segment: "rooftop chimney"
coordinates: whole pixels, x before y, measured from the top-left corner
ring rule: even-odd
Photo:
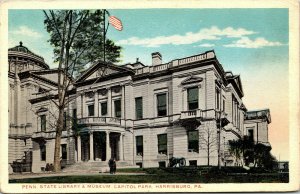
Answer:
[[[153,66],[162,64],[162,57],[160,53],[159,52],[156,52],[152,53],[152,64]]]

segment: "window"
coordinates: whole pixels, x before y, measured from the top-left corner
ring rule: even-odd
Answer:
[[[101,105],[101,116],[103,116],[107,115],[107,102],[103,102],[99,105]]]
[[[115,116],[116,117],[121,117],[121,100],[119,99],[114,101]]]
[[[67,117],[66,112],[64,112],[64,116],[63,125],[63,130],[65,131],[67,127]]]
[[[142,119],[143,117],[143,108],[142,97],[137,97],[136,99],[135,97],[135,101],[136,115],[136,119]]]
[[[88,116],[94,116],[94,104],[90,104],[92,105],[88,105]]]
[[[72,114],[73,123],[72,124],[72,125],[74,131],[77,125],[77,109],[73,109]]]
[[[62,156],[60,157],[64,160],[67,160],[67,144],[62,144],[61,146],[61,150]]]
[[[159,167],[160,168],[165,168],[166,166],[166,162],[164,161],[160,161],[159,163],[158,161]]]
[[[188,131],[188,151],[191,152],[199,152],[199,138],[198,131]]]
[[[197,166],[197,160],[189,160],[189,166]]]
[[[46,115],[42,115],[40,116],[41,126],[41,131],[44,131],[42,132],[46,131]]]
[[[235,97],[233,95],[232,97],[232,116],[233,114],[232,118],[234,126],[238,125],[237,124],[238,114],[238,109],[237,111],[238,107],[238,103]]]
[[[163,154],[167,155],[167,134],[159,134],[158,136],[157,134],[158,140],[158,152],[159,154]]]
[[[136,136],[136,155],[144,156],[143,155],[143,136]]]
[[[40,157],[41,161],[46,161],[46,148],[45,144],[41,144],[43,145],[40,145]]]
[[[193,110],[198,109],[198,94],[199,96],[198,92],[198,90],[199,92],[198,87],[194,87],[196,88],[189,88],[187,89],[188,101],[188,110]]]
[[[220,91],[217,87],[216,89],[216,109],[219,110],[220,110],[221,106],[220,104],[221,102],[220,96],[221,98]]]
[[[167,108],[166,97],[166,93],[162,94],[158,94],[157,97],[157,116],[166,116],[167,114]]]
[[[248,133],[249,139],[250,141],[254,141],[254,133],[253,129],[248,129]]]
[[[223,99],[223,107],[222,111],[225,112],[225,99]]]

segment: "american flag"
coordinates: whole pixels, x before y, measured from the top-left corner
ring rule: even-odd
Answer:
[[[109,19],[109,23],[116,29],[120,31],[123,29],[122,23],[118,18],[114,16],[110,16]]]

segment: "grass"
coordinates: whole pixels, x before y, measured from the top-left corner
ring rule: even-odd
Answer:
[[[289,174],[269,173],[252,173],[248,174],[241,172],[237,174],[233,173],[233,169],[225,169],[217,171],[215,168],[210,168],[209,170],[205,170],[205,173],[200,174],[200,172],[203,168],[195,168],[180,168],[174,169],[170,168],[162,169],[157,168],[137,169],[118,169],[117,173],[118,172],[137,173],[142,172],[147,174],[143,175],[105,175],[101,174],[97,175],[64,176],[33,178],[10,180],[9,183],[287,183],[289,180]],[[238,170],[242,171],[241,169]]]

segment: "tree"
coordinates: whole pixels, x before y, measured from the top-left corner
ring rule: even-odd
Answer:
[[[260,143],[254,144],[253,140],[249,139],[249,137],[245,135],[243,139],[234,140],[230,140],[229,143],[229,149],[230,153],[236,157],[238,159],[242,157],[243,156],[246,165],[249,165],[250,163],[254,163],[254,166],[259,167],[263,167],[268,169],[272,169],[275,165],[276,161],[276,158],[270,153],[271,147],[265,145]]]
[[[254,149],[254,158],[255,166],[259,167],[263,167],[267,169],[271,169],[275,166],[276,160],[276,158],[270,153],[271,149],[271,147],[265,145],[260,143],[259,143],[255,145],[253,151]]]
[[[50,10],[48,11],[44,10],[45,19],[44,22],[46,29],[50,36],[49,42],[54,48],[54,61],[58,63],[58,75],[57,88],[58,100],[53,102],[58,109],[58,115],[56,125],[56,132],[54,156],[54,171],[60,171],[60,151],[61,137],[63,128],[64,110],[68,102],[67,96],[72,84],[74,76],[78,75],[78,71],[84,67],[84,65],[89,64],[97,60],[102,58],[104,49],[103,48],[103,23],[104,25],[103,16],[103,11],[99,10],[94,11],[88,10]],[[117,46],[110,40],[106,40],[106,44],[109,49],[107,49],[106,61],[111,62],[117,62],[120,55],[121,47]]]
[[[200,128],[199,135],[200,139],[199,137],[200,142],[199,145],[201,150],[204,150],[207,154],[207,164],[209,167],[210,163],[210,155],[217,150],[218,144],[217,146],[218,141],[217,136],[217,131],[213,129],[215,128],[209,126],[210,124],[210,122],[206,122],[202,128]]]
[[[243,155],[243,141],[242,139],[239,139],[235,140],[231,140],[227,141],[229,142],[229,153],[235,157],[236,161],[241,160],[241,159]]]

